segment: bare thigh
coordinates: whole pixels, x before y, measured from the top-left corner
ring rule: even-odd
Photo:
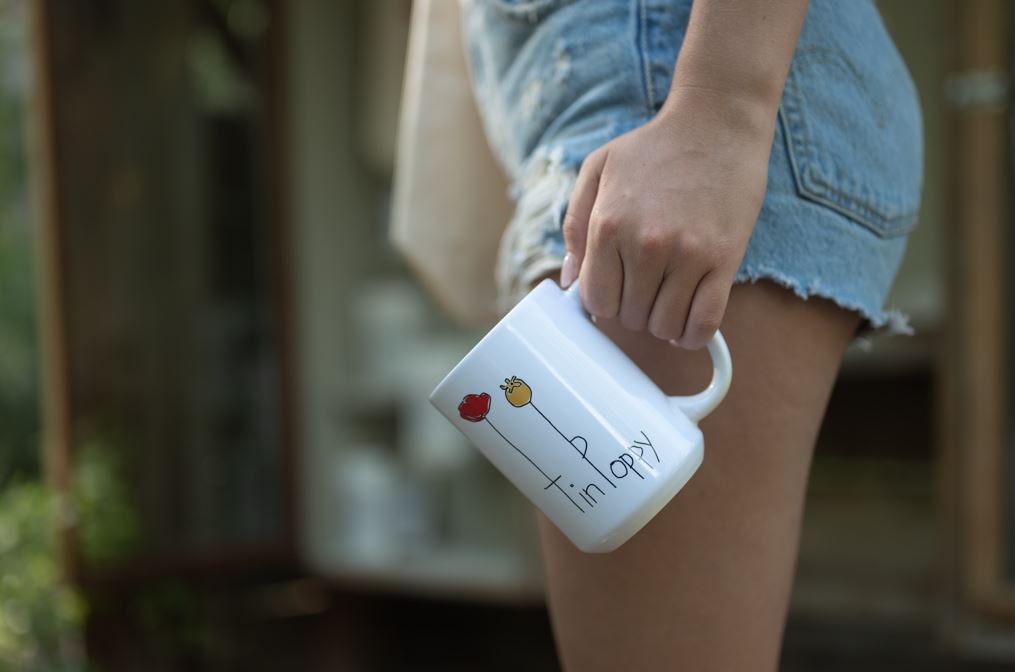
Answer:
[[[813,446],[845,347],[857,325],[858,317],[824,300],[802,300],[771,283],[734,286],[722,329],[733,356],[734,382],[724,403],[702,423],[706,446],[704,462],[698,473],[660,514],[618,551],[603,555],[582,554],[540,514],[539,518],[551,616],[562,662],[569,671],[614,670],[764,671],[776,669],[794,569],[805,489]],[[615,323],[599,325],[669,393],[691,393],[704,386],[710,371],[706,354],[685,352],[645,335],[625,331]]]

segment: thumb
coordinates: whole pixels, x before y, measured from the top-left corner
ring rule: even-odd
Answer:
[[[565,288],[571,285],[577,277],[585,254],[588,228],[592,210],[597,196],[600,178],[607,153],[603,148],[587,156],[582,165],[563,220],[562,229],[567,252],[565,256],[561,272],[560,285]]]

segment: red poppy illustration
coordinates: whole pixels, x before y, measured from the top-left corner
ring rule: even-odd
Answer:
[[[502,433],[487,416],[491,408],[491,397],[488,393],[466,394],[458,407],[461,418],[474,423],[486,422],[495,433],[516,451],[544,477],[548,482],[544,489],[554,487],[577,508],[580,513],[585,513],[585,511],[558,482],[562,479],[562,475],[552,478],[528,455]],[[519,387],[525,383],[520,382]]]
[[[466,420],[472,422],[480,422],[484,420],[490,409],[491,405],[491,399],[490,395],[484,392],[479,394],[469,394],[465,396],[458,408],[461,417]]]

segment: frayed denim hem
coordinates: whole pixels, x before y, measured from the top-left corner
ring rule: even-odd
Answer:
[[[907,316],[898,310],[882,309],[880,301],[897,264],[892,255],[901,255],[904,238],[884,242],[843,216],[790,194],[770,193],[769,207],[763,208],[743,261],[735,277],[735,283],[771,281],[805,300],[814,297],[830,300],[841,308],[858,313],[863,318],[854,339],[863,347],[875,335],[910,335],[914,333]],[[514,190],[517,207],[501,241],[495,272],[498,290],[498,310],[503,315],[520,300],[536,282],[559,271],[565,251],[561,229],[563,217],[578,174],[578,162],[558,147],[542,149],[532,157]],[[888,263],[871,265],[872,278],[848,273],[849,259],[880,260],[885,256],[878,251],[888,254]],[[848,245],[853,252],[842,259],[832,251],[842,251]],[[857,298],[857,294],[870,296],[867,301]]]
[[[768,280],[791,291],[798,297],[804,300],[814,297],[830,300],[841,308],[858,313],[864,319],[854,338],[864,339],[870,336],[883,334],[912,336],[914,332],[907,315],[895,309],[883,310],[872,310],[859,302],[843,298],[817,281],[806,283],[781,271],[762,265],[743,265],[737,272],[734,282],[755,284],[760,280]]]

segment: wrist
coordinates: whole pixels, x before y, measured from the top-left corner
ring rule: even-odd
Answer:
[[[766,67],[759,63],[745,63],[722,58],[710,58],[682,53],[676,65],[670,91],[682,88],[707,89],[723,93],[732,98],[751,102],[756,105],[777,108],[781,99],[787,73],[782,69]]]
[[[664,104],[656,118],[656,122],[666,127],[683,128],[692,127],[707,135],[710,129],[726,137],[750,144],[758,143],[767,148],[771,143],[778,106],[778,98],[774,103],[767,97],[754,95],[749,92],[691,84],[675,80]]]

